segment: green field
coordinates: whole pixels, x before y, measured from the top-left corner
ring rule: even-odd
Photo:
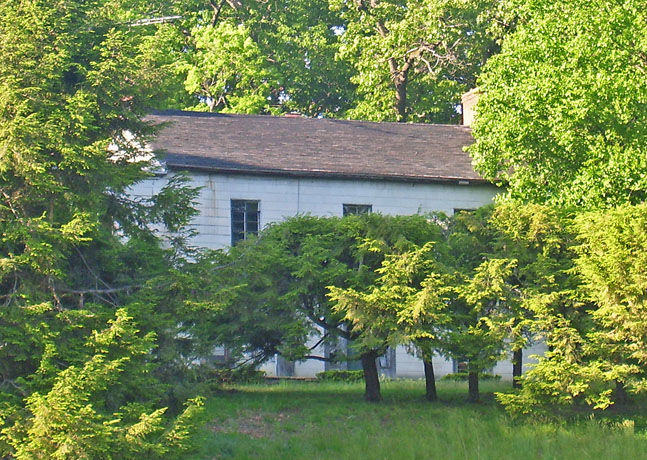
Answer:
[[[465,403],[466,386],[459,383],[439,382],[440,403],[428,403],[423,399],[424,381],[393,381],[383,383],[384,402],[377,404],[364,403],[361,384],[302,382],[283,382],[271,385],[247,385],[223,392],[207,401],[207,423],[199,438],[200,452],[189,458],[209,460],[220,459],[377,459],[591,459],[602,460],[617,459],[630,460],[647,459],[647,434],[636,427],[632,417],[618,414],[602,420],[595,416],[582,416],[579,421],[560,422],[531,419],[511,420],[494,402],[492,392],[507,388],[503,383],[482,384],[484,402],[474,405]]]

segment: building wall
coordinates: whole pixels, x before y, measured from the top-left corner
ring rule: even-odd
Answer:
[[[215,249],[227,247],[231,241],[230,212],[230,199],[259,200],[261,225],[282,220],[287,217],[307,213],[318,216],[342,216],[342,204],[371,204],[373,212],[406,215],[435,211],[443,211],[451,215],[454,209],[473,209],[491,202],[497,191],[495,187],[487,185],[432,184],[399,182],[326,179],[311,179],[191,172],[192,185],[202,187],[198,207],[200,214],[193,223],[199,235],[192,241],[193,245]],[[133,195],[149,196],[157,192],[167,183],[164,176],[137,184],[132,191]]]
[[[218,249],[229,246],[231,242],[230,200],[258,200],[260,204],[260,221],[262,226],[299,214],[309,214],[319,216],[342,216],[343,204],[371,204],[373,212],[395,215],[406,215],[436,211],[452,214],[455,209],[474,209],[491,202],[498,190],[490,185],[469,185],[313,178],[313,179],[198,172],[191,172],[192,185],[202,187],[197,208],[201,213],[192,224],[199,234],[190,242],[196,246]],[[424,373],[422,361],[408,353],[405,347],[396,348],[395,375],[399,377],[423,377]],[[132,194],[136,196],[150,196],[160,191],[167,181],[166,176],[145,180],[133,187]],[[293,376],[308,377],[326,369],[323,361],[309,360],[295,364]],[[439,357],[434,360],[437,375],[441,376],[453,371],[453,363]],[[280,364],[276,358],[264,364],[261,369],[274,376]],[[511,365],[508,361],[495,369],[503,376],[511,378]],[[322,346],[316,353],[323,356],[324,351]]]
[[[424,378],[424,370],[422,361],[411,353],[405,346],[397,346],[395,353],[395,377],[400,378]],[[295,363],[293,375],[297,377],[311,377],[325,370],[324,362],[314,360]],[[542,341],[534,343],[523,352],[523,371],[528,370],[531,365],[538,361],[533,356],[542,355],[548,349]],[[432,361],[436,378],[455,372],[454,362],[436,354]],[[512,381],[512,363],[510,359],[500,361],[492,368],[491,373],[501,376],[502,380]],[[275,357],[264,364],[260,369],[264,371],[269,375],[277,375],[277,358]],[[323,354],[321,350],[315,352]]]

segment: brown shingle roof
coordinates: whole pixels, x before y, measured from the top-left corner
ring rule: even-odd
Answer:
[[[270,174],[308,177],[321,176],[332,177],[423,181],[483,181],[473,169],[469,155],[462,150],[473,141],[469,129],[463,126],[372,122],[249,115],[211,114],[196,112],[166,111],[150,115],[148,119],[154,123],[167,123],[152,143],[153,148],[164,153],[167,167],[258,174]]]

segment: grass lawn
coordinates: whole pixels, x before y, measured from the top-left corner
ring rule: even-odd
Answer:
[[[504,389],[507,385],[498,383],[481,384],[484,403],[473,405],[465,403],[466,384],[439,382],[439,397],[444,401],[432,404],[423,400],[424,381],[391,381],[382,384],[384,401],[378,405],[362,401],[363,388],[361,384],[303,382],[281,382],[276,384],[239,386],[234,390],[210,398],[207,403],[207,423],[199,438],[200,452],[190,457],[201,460],[230,459],[280,460],[299,459],[470,459],[584,459],[607,460],[612,459],[635,460],[647,459],[647,435],[634,429],[632,422],[601,423],[596,420],[554,423],[529,419],[510,420],[493,400],[492,392]]]

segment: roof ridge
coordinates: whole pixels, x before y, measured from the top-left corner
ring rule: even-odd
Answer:
[[[470,131],[469,127],[462,124],[410,122],[378,121],[363,120],[339,118],[300,116],[302,117],[272,115],[270,114],[247,114],[195,111],[174,109],[153,110],[149,115],[153,115],[162,116],[167,115],[212,118],[254,118],[271,120],[302,120],[300,121],[322,120],[334,122],[343,122],[360,123],[384,125],[407,126],[426,126],[456,128],[463,130]]]

